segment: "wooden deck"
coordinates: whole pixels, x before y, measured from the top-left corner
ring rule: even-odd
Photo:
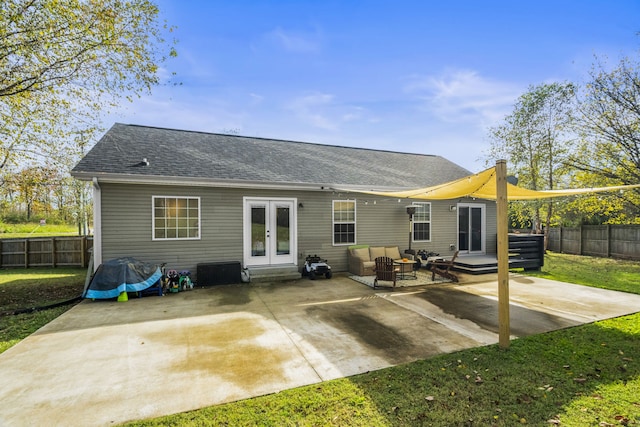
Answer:
[[[498,265],[496,254],[489,254],[487,255],[459,255],[455,262],[453,269],[464,273],[473,274],[479,274],[496,273],[498,269],[497,265]],[[509,260],[509,268],[523,268],[527,269],[532,268],[537,268],[537,265],[532,264],[532,259],[523,259],[516,257],[511,257]]]

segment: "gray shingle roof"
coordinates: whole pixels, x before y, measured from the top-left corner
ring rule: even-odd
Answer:
[[[292,184],[330,186],[365,186],[373,188],[402,188],[435,185],[468,175],[469,171],[440,156],[414,154],[250,137],[158,128],[135,125],[115,124],[72,170],[72,175],[81,179],[102,178],[120,178],[147,180],[154,178],[160,181],[167,180],[221,182],[259,182],[264,184],[281,185]],[[148,167],[140,165],[144,157],[149,161]]]

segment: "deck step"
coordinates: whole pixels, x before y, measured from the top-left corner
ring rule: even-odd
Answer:
[[[470,266],[460,265],[454,264],[453,269],[455,271],[475,275],[494,273],[498,272],[497,271],[497,263],[493,266]]]
[[[301,274],[299,271],[297,266],[293,265],[286,265],[282,266],[248,267],[251,283],[263,283],[296,280],[301,278]]]
[[[453,270],[470,274],[481,274],[496,273],[498,270],[498,265],[496,257],[486,256],[480,256],[478,257],[459,257],[454,263]],[[539,269],[539,261],[536,259],[523,259],[519,257],[510,257],[509,262],[509,268]]]

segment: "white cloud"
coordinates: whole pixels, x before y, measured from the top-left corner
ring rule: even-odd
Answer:
[[[495,123],[500,120],[511,111],[511,108],[523,89],[512,83],[491,80],[480,76],[476,71],[466,70],[454,70],[437,76],[413,76],[405,87],[406,92],[415,96],[424,102],[423,107],[443,121],[475,123],[482,128]]]
[[[342,125],[349,123],[353,123],[364,120],[368,121],[372,120],[369,116],[368,110],[359,106],[337,103],[333,94],[329,94],[317,92],[295,98],[286,104],[285,108],[290,111],[294,112],[297,117],[304,123],[323,130],[334,131],[342,130]]]
[[[167,66],[172,71],[177,71],[177,80],[180,80],[181,78],[196,79],[205,81],[215,79],[218,74],[217,68],[215,64],[208,55],[203,55],[186,48],[179,51],[180,59],[170,59]]]
[[[362,119],[366,113],[365,109],[361,107],[354,106],[352,107],[346,107],[346,111],[342,113],[341,118],[342,122],[354,122]]]
[[[188,95],[181,97],[177,94],[171,92],[171,88],[158,88],[153,95],[139,98],[132,103],[124,103],[118,111],[106,118],[106,124],[113,121],[152,126],[180,129],[195,130],[209,132],[219,132],[225,129],[241,129],[246,119],[244,112],[232,106],[226,101],[210,97],[193,97]]]
[[[296,53],[310,53],[317,52],[320,48],[321,44],[319,32],[316,31],[311,33],[299,33],[291,31],[286,31],[279,27],[278,27],[266,34],[266,39],[275,43],[286,51]]]
[[[326,111],[331,107],[334,97],[332,94],[317,93],[299,97],[292,100],[286,107],[289,110],[294,112],[298,118],[310,125],[327,130],[336,130],[338,127],[338,123],[330,119]]]
[[[251,93],[249,94],[250,98],[250,104],[251,106],[255,106],[259,105],[263,102],[264,98],[265,97],[255,93]]]

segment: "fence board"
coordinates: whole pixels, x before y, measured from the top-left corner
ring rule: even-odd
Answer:
[[[87,267],[93,243],[93,236],[65,236],[59,237],[16,239],[0,239],[0,267],[45,267],[70,266]]]
[[[555,252],[561,252],[560,240],[561,238],[561,228],[550,228],[548,231],[548,249]]]
[[[585,255],[603,257],[608,257],[609,253],[609,228],[605,225],[595,225],[597,226],[583,227],[582,230],[581,240],[582,248],[582,254]]]
[[[640,260],[640,225],[587,225],[579,227],[560,227],[550,228],[548,236],[550,250],[571,254],[618,258],[623,259]]]

